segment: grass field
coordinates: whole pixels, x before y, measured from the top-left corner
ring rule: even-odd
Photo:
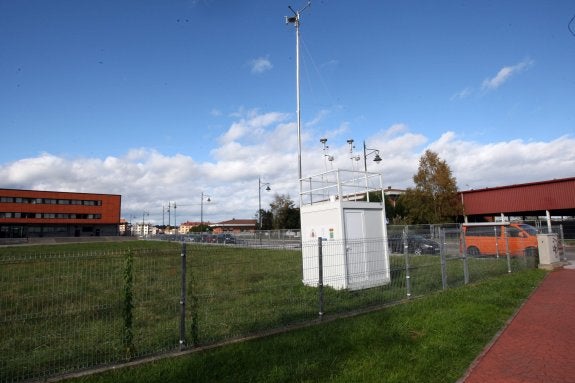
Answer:
[[[117,243],[35,246],[0,248],[0,382],[44,377],[86,368],[116,363],[148,355],[177,350],[179,345],[181,278],[181,245],[176,243],[139,241]],[[304,286],[301,281],[301,251],[239,248],[224,246],[187,245],[187,308],[185,334],[186,346],[206,345],[271,329],[316,319],[319,311],[317,288]],[[391,256],[391,284],[361,291],[324,289],[324,313],[332,315],[405,300],[409,291],[412,297],[428,294],[442,289],[441,264],[438,256],[408,257],[410,289],[408,291],[404,256]],[[505,259],[469,259],[470,282],[488,277],[508,273]],[[445,263],[447,287],[461,286],[464,282],[462,259],[452,258]],[[126,271],[130,263],[130,326],[126,321]],[[514,270],[525,268],[523,259],[513,259]]]
[[[444,383],[457,381],[484,347],[546,275],[542,270],[527,270],[519,273],[504,275],[483,282],[444,292],[374,312],[268,337],[229,345],[219,348],[85,377],[75,380],[84,383],[120,382],[366,382],[406,383],[413,382]]]

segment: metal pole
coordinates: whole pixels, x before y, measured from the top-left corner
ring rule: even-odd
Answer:
[[[403,252],[404,252],[405,263],[406,277],[406,294],[409,299],[411,296],[411,288],[410,273],[410,269],[408,249],[408,227],[406,226],[403,231],[402,236],[403,248],[404,248]]]
[[[565,249],[565,243],[564,236],[563,225],[561,224],[559,228],[560,239],[561,243],[562,255],[561,259],[562,261],[566,261],[567,259]]]
[[[505,234],[506,250],[507,263],[508,269],[508,273],[511,273],[511,263],[509,245],[509,233],[506,227],[502,227],[502,231],[503,230]]]
[[[299,42],[300,38],[299,25],[299,11],[296,15],[295,28],[296,26],[296,83],[297,123],[298,147],[298,179],[300,198],[300,208],[301,206],[301,198],[302,186],[301,182],[302,176],[301,143],[301,119],[300,96],[300,53]]]
[[[203,198],[204,200],[203,192],[201,192],[201,220],[200,225],[202,233],[203,231]]]
[[[441,264],[442,280],[442,284],[443,290],[447,290],[447,266],[446,262],[445,245],[445,231],[440,228],[440,252]]]
[[[366,158],[367,158],[366,148],[365,139],[363,142],[364,164],[364,171],[367,172],[367,162]]]
[[[295,17],[286,18],[286,22],[294,23],[296,30],[296,102],[297,124],[298,146],[298,177],[300,200],[300,208],[302,203],[302,199],[301,195],[302,189],[302,173],[301,150],[301,119],[300,96],[300,34],[299,30],[300,22],[300,15],[305,9],[311,5],[311,1],[308,1],[308,4],[303,8],[297,12],[288,6],[289,9],[293,12]]]
[[[464,279],[464,284],[469,284],[469,268],[467,254],[467,250],[465,238],[465,233],[463,230],[462,226],[460,225],[461,240],[462,246],[463,265]]]
[[[184,349],[185,345],[185,328],[186,306],[186,243],[182,241],[181,260],[181,282],[180,317],[180,333],[179,348],[181,352]]]
[[[261,233],[262,227],[261,206],[261,179],[262,178],[258,177],[258,199],[259,203],[258,218],[259,224],[258,231],[260,242],[259,240],[261,246],[262,243]]]
[[[261,209],[261,179],[262,178],[258,177],[258,195],[259,207],[258,214],[259,230],[263,229],[262,228]]]
[[[499,251],[498,234],[497,232],[498,226],[494,226],[495,245],[496,247],[496,258],[499,258],[500,254]]]
[[[324,308],[323,275],[323,260],[322,239],[321,235],[318,239],[318,282],[319,304],[319,318],[320,322],[323,318],[324,312]]]

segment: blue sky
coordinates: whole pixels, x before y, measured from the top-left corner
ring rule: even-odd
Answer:
[[[300,10],[306,2],[189,0],[151,1],[0,0],[0,124],[2,135],[0,157],[0,187],[116,193],[123,196],[124,215],[139,215],[146,209],[156,221],[161,221],[162,206],[172,201],[181,204],[182,219],[197,220],[202,191],[214,202],[205,208],[208,219],[252,218],[257,210],[258,177],[272,185],[272,193],[264,193],[263,206],[269,204],[274,192],[297,198],[297,154],[295,84],[295,29],[284,22],[284,16],[291,15],[288,5]],[[420,155],[428,148],[437,151],[450,165],[461,189],[476,188],[575,176],[575,22],[573,1],[323,1],[315,1],[303,12],[301,22],[301,96],[304,175],[324,170],[320,137],[326,137],[337,168],[353,167],[346,140],[352,137],[360,149],[362,141],[381,151],[383,163],[370,165],[370,170],[380,172],[392,187],[410,187]]]

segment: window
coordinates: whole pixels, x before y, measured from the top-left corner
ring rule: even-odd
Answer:
[[[499,236],[501,232],[501,227],[499,226],[471,226],[466,228],[466,235],[469,236],[482,236],[486,237],[491,236],[495,236],[495,235]]]

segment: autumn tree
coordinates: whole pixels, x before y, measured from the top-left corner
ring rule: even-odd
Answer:
[[[407,189],[406,193],[402,197],[402,203],[406,209],[408,218],[411,223],[438,223],[453,222],[457,216],[461,214],[462,208],[458,195],[456,180],[453,176],[451,170],[446,162],[439,157],[438,154],[430,150],[426,150],[420,159],[418,171],[413,178],[415,187]]]

